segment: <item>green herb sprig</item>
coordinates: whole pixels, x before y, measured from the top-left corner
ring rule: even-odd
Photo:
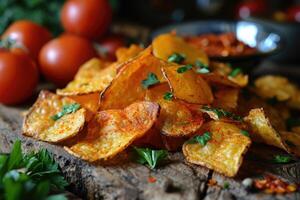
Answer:
[[[178,53],[174,53],[168,57],[168,62],[175,62],[173,63],[181,64],[186,58],[187,57],[183,54]]]
[[[75,103],[71,104],[67,104],[63,106],[61,111],[58,113],[52,116],[51,115],[51,119],[55,121],[63,117],[64,115],[73,113],[80,109],[81,106],[79,105],[81,104]]]
[[[247,137],[251,137],[250,136],[249,132],[245,130],[241,130],[240,133],[245,136]]]
[[[138,157],[137,160],[137,162],[141,164],[145,164],[149,166],[152,169],[154,169],[160,162],[166,158],[168,154],[166,150],[154,150],[147,148],[139,148],[135,147],[132,149],[134,149]]]
[[[279,163],[283,164],[285,163],[289,163],[293,160],[291,156],[287,155],[275,155],[273,159],[273,160],[275,163]]]
[[[149,88],[149,87],[159,83],[158,77],[155,75],[157,74],[155,74],[151,72],[151,73],[148,74],[147,78],[142,81],[141,83],[143,88],[145,89]]]
[[[191,144],[192,143],[198,143],[202,145],[203,146],[205,146],[208,142],[209,141],[212,139],[212,133],[210,132],[206,132],[202,135],[197,135],[190,139],[190,140],[187,142]]]
[[[228,76],[231,77],[235,77],[243,71],[239,68],[234,68],[236,69],[232,70]]]
[[[167,92],[164,94],[164,98],[163,96],[164,100],[172,101],[170,100],[172,100],[174,96],[172,92]]]
[[[241,121],[243,120],[242,117],[230,112],[220,108],[212,108],[207,106],[203,106],[201,110],[205,112],[212,112],[216,115],[218,119],[220,119],[224,117],[227,117],[233,120],[237,121]]]
[[[183,66],[182,66],[177,69],[177,73],[183,73],[187,71],[192,69],[194,67],[190,64],[188,64]]]

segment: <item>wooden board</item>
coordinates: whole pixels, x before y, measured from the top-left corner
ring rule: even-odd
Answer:
[[[70,184],[69,190],[86,199],[106,199],[110,200],[114,199],[131,200],[137,199],[178,200],[209,200],[222,199],[226,200],[241,199],[260,199],[269,200],[273,199],[290,200],[300,199],[300,192],[284,195],[272,195],[255,192],[249,192],[242,186],[241,181],[246,177],[257,177],[267,173],[271,173],[279,176],[291,182],[300,183],[300,162],[296,163],[284,165],[275,165],[264,160],[278,150],[258,146],[251,149],[255,149],[246,155],[247,157],[238,176],[234,179],[227,178],[203,167],[189,164],[185,162],[181,153],[176,153],[170,154],[168,161],[162,166],[155,170],[151,170],[145,166],[130,162],[123,162],[123,164],[112,166],[91,165],[66,153],[61,147],[34,140],[21,135],[22,113],[23,109],[5,107],[0,105],[0,152],[9,152],[14,141],[18,139],[22,141],[22,146],[25,152],[46,148],[55,155],[55,159],[59,164],[66,178]],[[220,186],[208,186],[208,180],[215,179]],[[230,189],[223,189],[221,186],[227,181],[230,185]],[[157,180],[153,183],[149,182],[149,177],[153,177]]]

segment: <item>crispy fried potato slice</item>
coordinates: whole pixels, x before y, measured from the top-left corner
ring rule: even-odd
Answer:
[[[163,72],[171,87],[171,89],[175,97],[179,99],[183,100],[189,103],[202,104],[209,104],[213,102],[213,95],[210,87],[204,79],[193,71],[194,70],[189,70],[183,73],[178,73],[177,70],[180,66],[179,66],[173,65],[175,66],[169,66],[163,67]]]
[[[237,108],[239,95],[239,89],[233,88],[225,88],[227,89],[222,89],[218,90],[214,93],[215,97],[213,104],[213,107],[222,108],[226,110],[231,111]]]
[[[66,96],[73,95],[79,95],[92,93],[97,92],[99,92],[105,89],[110,83],[116,75],[117,73],[117,65],[112,64],[106,67],[106,64],[100,60],[95,58],[91,60],[86,63],[80,68],[73,81],[72,81],[63,89],[59,89],[57,90],[57,94]]]
[[[300,133],[294,132],[280,132],[280,134],[285,141],[286,143],[289,147],[292,153],[299,157],[300,157]]]
[[[209,73],[207,74],[203,74],[202,76],[204,80],[205,80],[212,85],[221,86],[232,87],[237,88],[241,87],[238,84],[228,79],[228,77],[224,75],[216,73]]]
[[[280,76],[267,75],[259,78],[255,80],[254,85],[255,83],[255,91],[259,96],[263,98],[268,99],[276,97],[276,99],[280,101],[284,101],[290,99],[295,95],[296,95],[297,89],[297,88],[294,84],[290,83],[288,79],[284,77]]]
[[[117,61],[118,63],[122,63],[136,56],[145,49],[140,46],[141,45],[131,44],[133,45],[129,45],[131,46],[127,48],[128,47],[122,47],[118,49],[117,49],[116,53]]]
[[[264,143],[268,145],[274,146],[280,148],[289,152],[289,148],[281,137],[279,133],[275,130],[271,124],[270,120],[269,120],[264,111],[265,110],[261,108],[251,109],[248,115],[244,120],[248,123],[252,130],[252,134],[251,135],[252,139],[256,142]]]
[[[172,65],[161,60],[157,58],[152,55],[152,49],[153,48],[149,47],[140,54],[139,56],[124,65],[121,70],[111,84],[101,95],[101,104],[100,106],[101,110],[114,109],[120,109],[124,108],[134,102],[138,100],[143,100],[145,96],[147,89],[142,86],[142,81],[146,79],[149,73],[154,73],[157,77],[160,82],[166,82],[166,81],[162,74],[161,70],[161,66],[168,65]]]
[[[202,116],[192,112],[182,103],[173,99],[174,100],[165,100],[164,97],[165,93],[171,91],[167,83],[162,84],[158,85],[151,88],[146,92],[145,100],[158,103],[160,105],[161,109],[160,115],[158,120],[156,126],[160,131],[164,135],[172,137],[177,137],[188,136],[196,132],[202,125],[204,120]]]
[[[236,175],[242,163],[243,159],[243,155],[245,154],[251,143],[250,138],[241,134],[241,130],[236,126],[232,124],[222,122],[212,121],[204,125],[203,131],[209,131],[211,134],[211,138],[205,146],[203,146],[199,143],[192,143],[188,140],[183,146],[183,152],[188,162],[199,165],[205,166],[227,176],[232,177]]]
[[[234,83],[236,83],[238,86],[243,87],[247,86],[249,81],[249,79],[248,75],[246,75],[239,73],[241,74],[236,75],[238,76],[233,77],[229,76],[228,79]]]
[[[125,149],[137,139],[142,137],[154,124],[159,114],[159,104],[148,102],[136,102],[127,107],[123,110],[108,110],[99,112],[93,121],[89,123],[86,134],[86,138],[69,148],[66,146],[66,150],[70,153],[87,161],[92,162],[99,160],[106,160],[113,157]]]
[[[162,59],[166,61],[168,61],[169,56],[170,56],[175,53],[179,53],[185,55],[185,59],[184,63],[189,64],[195,64],[196,61],[200,61],[205,64],[208,65],[208,58],[207,56],[202,50],[198,49],[184,41],[184,39],[178,36],[168,33],[170,34],[163,34],[158,36],[154,39],[152,43],[153,49],[153,54],[157,57]]]
[[[83,129],[86,119],[86,109],[82,108],[73,113],[65,115],[59,119],[55,121],[51,118],[53,116],[61,111],[63,106],[67,104],[72,104],[77,102],[71,99],[66,97],[62,97],[51,93],[47,91],[42,91],[39,96],[36,102],[25,117],[23,125],[23,131],[24,135],[28,136],[44,141],[51,142],[55,143],[60,142],[75,136]]]

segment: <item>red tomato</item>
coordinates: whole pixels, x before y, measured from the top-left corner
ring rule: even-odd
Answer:
[[[240,18],[247,18],[251,16],[260,16],[266,14],[267,8],[267,4],[265,0],[249,0],[244,2],[243,2],[238,5],[237,12],[237,16]]]
[[[123,37],[119,36],[109,36],[99,41],[99,46],[100,56],[104,59],[111,61],[115,61],[116,60],[116,56],[115,54],[117,49],[125,46],[125,43]]]
[[[31,57],[37,62],[38,58],[39,52],[43,45],[49,41],[52,37],[51,33],[45,28],[41,26],[30,21],[24,20],[20,21],[18,21],[9,26],[9,27],[4,33],[2,37],[4,39],[9,37],[9,38],[14,40],[19,44],[23,46],[28,50]]]
[[[300,5],[296,6],[293,6],[288,9],[287,14],[287,19],[292,22],[300,22]]]
[[[110,6],[107,0],[68,0],[64,5],[61,11],[61,22],[65,30],[68,32],[86,37],[92,39],[98,38],[106,32],[111,22],[112,18],[112,11]]]
[[[39,57],[39,61],[42,73],[49,80],[56,84],[57,86],[62,87],[66,85],[70,81],[73,79],[80,66],[93,57],[97,57],[97,53],[94,48],[91,42],[86,39],[76,35],[64,34],[64,35],[49,42],[43,47],[40,53]]]
[[[38,83],[38,71],[37,67],[34,62],[27,53],[21,52],[1,50],[0,53],[0,103],[7,104],[11,105],[21,103],[29,98],[33,93]]]

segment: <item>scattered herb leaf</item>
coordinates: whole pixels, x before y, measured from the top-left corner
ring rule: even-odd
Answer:
[[[172,62],[180,64],[181,63],[185,60],[186,56],[182,54],[177,53],[173,53],[173,54],[169,56],[168,61],[168,62]]]
[[[164,95],[163,99],[164,97],[164,99],[169,101],[173,99],[173,97],[174,97],[172,92],[166,92]]]
[[[195,63],[195,66],[198,68],[209,68],[208,65],[203,63],[199,60],[198,59]]]
[[[77,111],[81,107],[80,104],[76,103],[72,103],[74,104],[67,104],[63,106],[61,111],[50,118],[53,119],[55,121],[59,119],[64,116],[64,115],[73,113]]]
[[[211,73],[210,72],[209,68],[199,68],[195,71],[198,73],[203,74]]]
[[[292,160],[291,156],[287,155],[275,155],[273,161],[276,163],[288,163],[292,161]]]
[[[242,117],[235,114],[227,111],[223,109],[217,108],[211,108],[207,106],[203,106],[202,109],[204,112],[208,111],[212,112],[216,115],[218,119],[220,119],[224,117],[227,117],[234,120],[238,121],[242,121]]]
[[[165,150],[154,150],[147,148],[140,148],[134,147],[134,149],[138,156],[137,162],[138,162],[141,164],[146,164],[152,169],[154,169],[159,163],[160,162],[167,157],[167,151]]]
[[[231,71],[231,73],[227,76],[234,77],[235,77],[243,71],[239,68],[235,68],[235,69]]]
[[[158,84],[159,82],[158,77],[155,75],[157,74],[155,74],[151,72],[152,73],[149,73],[146,79],[142,81],[142,85],[144,89],[146,89],[153,85]]]
[[[249,132],[245,130],[241,130],[240,133],[245,136],[250,137],[250,136]]]
[[[211,140],[212,136],[213,135],[209,132],[205,132],[203,135],[199,135],[195,136],[188,141],[188,143],[198,143],[202,145],[203,146],[204,146],[208,143],[207,142]]]
[[[183,73],[187,71],[192,69],[194,67],[190,64],[186,64],[188,65],[185,65],[181,67],[180,66],[177,70],[177,73]]]
[[[229,189],[230,185],[228,182],[224,182],[223,187],[225,189]]]

